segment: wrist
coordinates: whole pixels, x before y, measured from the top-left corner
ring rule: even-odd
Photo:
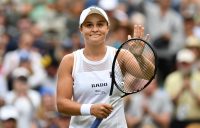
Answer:
[[[91,115],[91,108],[92,104],[82,104],[80,110],[81,115],[85,116],[90,115]]]

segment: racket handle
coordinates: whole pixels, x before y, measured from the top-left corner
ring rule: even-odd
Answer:
[[[102,121],[104,119],[96,118],[91,127],[92,128],[98,128],[98,127]]]

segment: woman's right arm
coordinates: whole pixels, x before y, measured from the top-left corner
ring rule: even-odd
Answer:
[[[62,60],[59,67],[58,71],[57,90],[57,95],[56,99],[57,107],[58,112],[63,113],[69,115],[81,115],[81,110],[80,112],[81,106],[83,104],[80,104],[72,100],[73,90],[73,80],[72,75],[73,63],[74,59],[73,54],[67,54]],[[110,104],[106,104],[100,103],[98,104],[93,104],[90,109],[91,116],[92,115],[93,115],[98,118],[106,118],[111,113],[113,108],[112,107]]]
[[[73,87],[73,80],[72,75],[73,63],[74,59],[73,54],[67,54],[62,60],[58,69],[58,75],[57,86],[57,90],[56,99],[58,113],[59,112],[69,115],[79,115],[81,114],[80,111],[81,104],[78,103],[73,101],[72,99]]]

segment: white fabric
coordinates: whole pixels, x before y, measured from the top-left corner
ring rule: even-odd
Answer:
[[[73,98],[74,100],[82,104],[86,104],[105,103],[111,102],[116,99],[119,98],[120,92],[114,86],[113,94],[110,98],[109,95],[111,83],[111,80],[110,75],[112,63],[115,51],[115,49],[111,47],[110,48],[108,45],[106,54],[102,60],[98,61],[91,61],[86,58],[83,54],[83,49],[74,52],[74,61],[73,72],[74,84],[73,89],[74,87]],[[115,128],[125,128],[127,127],[125,118],[123,100],[119,100],[114,106],[114,109],[110,116],[103,120],[99,127],[100,128],[110,127]],[[96,117],[92,116],[72,116],[70,123],[70,127],[68,128],[87,128],[91,127],[92,124]]]
[[[4,98],[8,91],[8,87],[6,79],[1,73],[0,76],[0,98]]]
[[[29,128],[31,124],[32,119],[36,108],[38,108],[41,102],[41,98],[39,93],[38,92],[33,90],[29,90],[27,93],[28,97],[18,97],[16,93],[14,91],[10,91],[6,96],[6,104],[8,104],[12,105],[17,109],[19,113],[18,124],[18,128]],[[27,98],[29,97],[30,99]]]
[[[81,108],[80,112],[81,110],[81,115],[85,116],[86,115],[91,115],[91,111],[90,111],[92,104],[83,104],[82,103]]]
[[[195,55],[191,50],[187,49],[183,49],[179,51],[178,51],[176,60],[178,61],[176,62],[186,62],[190,63],[194,62],[196,58]]]
[[[30,75],[29,79],[29,83],[31,87],[35,87],[41,84],[41,82],[45,79],[47,74],[46,73],[43,67],[42,68],[41,59],[41,55],[38,53],[33,51],[29,51],[30,55],[31,67],[33,71],[33,73],[34,74]],[[10,72],[12,75],[13,70],[17,68],[18,66],[19,68],[20,58],[19,54],[21,50],[20,49],[16,49],[18,50],[11,51],[5,54],[5,56],[2,69],[5,76],[10,75]]]
[[[6,105],[1,108],[0,109],[0,120],[4,120],[4,121],[13,118],[11,119],[16,119],[17,120],[19,115],[17,109],[14,107],[10,105]]]
[[[154,121],[153,117],[150,115],[149,114],[145,115],[144,112],[143,108],[144,102],[146,102],[149,109],[153,112],[157,114],[167,113],[171,115],[173,110],[173,107],[171,102],[170,99],[169,95],[163,90],[159,89],[157,89],[154,93],[153,95],[146,97],[145,96],[143,93],[144,92],[133,94],[135,95],[131,95],[131,98],[130,105],[127,111],[127,114],[132,116],[135,117],[140,118],[142,119],[140,125],[137,127],[141,128],[145,127],[145,125],[151,126],[154,128],[160,128],[161,126],[155,122]]]
[[[156,4],[151,3],[153,2],[145,2],[145,6],[144,6],[146,14],[146,22],[145,20],[147,32],[148,33],[151,35],[151,42],[155,41],[157,38],[166,33],[171,35],[171,39],[169,43],[169,47],[165,49],[161,49],[157,48],[156,51],[159,57],[166,58],[164,59],[169,59],[174,55],[182,48],[184,47],[184,35],[183,21],[182,19],[174,10],[170,9],[164,14],[166,15],[161,15],[161,12],[159,6]]]
[[[82,11],[81,16],[80,14],[79,26],[81,26],[83,22],[84,22],[88,15],[95,13],[100,15],[104,17],[108,23],[109,25],[109,20],[107,15],[105,11],[104,10],[100,8],[95,6],[92,6]]]

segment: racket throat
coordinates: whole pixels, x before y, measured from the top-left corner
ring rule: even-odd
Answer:
[[[112,78],[111,85],[109,96],[111,96],[113,94],[114,84],[114,80]],[[111,75],[111,77],[112,77],[112,76]]]

